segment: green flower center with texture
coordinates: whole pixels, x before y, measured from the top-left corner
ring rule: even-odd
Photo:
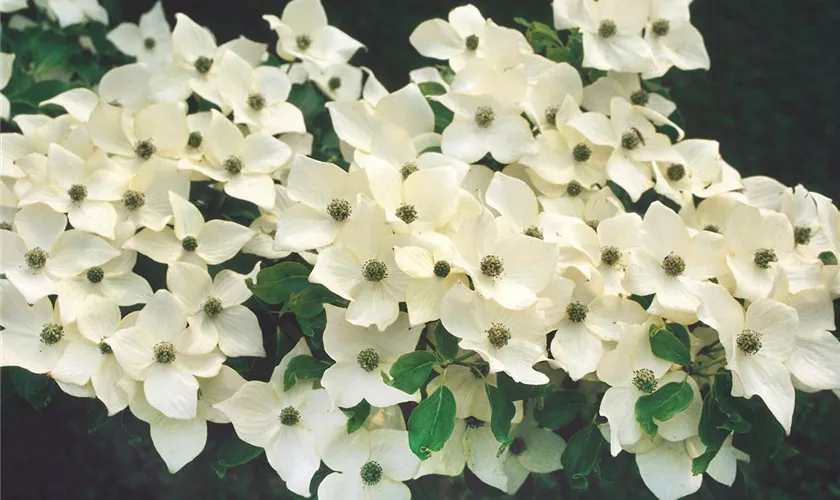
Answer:
[[[794,240],[797,245],[807,245],[811,239],[811,235],[812,231],[810,227],[798,226],[794,228]]]
[[[571,302],[567,307],[566,313],[569,320],[575,323],[579,323],[584,322],[586,318],[588,313],[588,306],[580,302]]]
[[[580,195],[584,187],[577,181],[573,180],[567,186],[566,190],[568,195],[572,197],[576,197]]]
[[[511,443],[509,447],[509,451],[512,455],[517,456],[521,455],[525,452],[527,448],[525,440],[521,437],[516,437]]]
[[[219,315],[223,310],[223,306],[221,300],[215,297],[210,297],[203,303],[202,308],[206,316],[212,319]]]
[[[592,220],[585,221],[585,222],[589,227],[595,231],[597,231],[598,227],[600,223],[600,220],[596,219],[592,219]]]
[[[489,343],[495,348],[499,349],[507,345],[511,337],[510,329],[503,324],[499,323],[492,323],[490,329],[489,327],[486,331]]]
[[[121,201],[126,210],[131,211],[135,211],[145,206],[146,200],[145,194],[141,192],[134,190],[127,190],[123,195]]]
[[[546,122],[553,126],[556,126],[556,120],[557,114],[559,110],[559,106],[555,105],[551,105],[545,109],[545,118]]]
[[[87,198],[88,194],[88,190],[86,186],[78,184],[74,184],[68,189],[67,193],[72,202],[78,203],[83,201]]]
[[[477,35],[473,34],[467,36],[465,40],[465,46],[467,50],[472,51],[476,51],[479,46],[480,39]]]
[[[485,422],[481,420],[471,416],[464,419],[465,424],[467,428],[477,429],[478,428],[482,428],[485,424]]]
[[[410,224],[418,219],[418,215],[417,211],[414,205],[406,204],[401,204],[395,211],[395,215],[401,220],[407,224]]]
[[[62,325],[53,323],[49,323],[44,325],[40,334],[40,342],[47,346],[52,346],[61,341],[64,335],[64,329]]]
[[[634,371],[634,376],[631,383],[640,391],[649,394],[653,393],[656,389],[657,385],[657,380],[653,371],[647,368],[644,368]]]
[[[10,231],[12,230],[12,226],[9,222],[3,221],[1,222],[0,223],[0,230],[5,230]]]
[[[137,157],[143,160],[147,160],[153,156],[157,150],[157,148],[152,141],[147,139],[148,140],[141,140],[135,145],[134,152]]]
[[[30,269],[35,270],[39,270],[44,268],[48,257],[48,253],[43,250],[39,247],[36,247],[31,250],[25,253],[24,258],[27,265]]]
[[[183,250],[188,252],[192,252],[196,250],[198,246],[198,243],[196,238],[192,236],[187,236],[181,242]]]
[[[703,230],[706,231],[719,234],[721,230],[719,226],[712,224],[710,224],[705,226]]]
[[[544,240],[544,234],[542,230],[538,227],[533,225],[525,229],[523,232],[524,235],[541,240]]]
[[[627,131],[622,134],[621,139],[621,146],[625,149],[631,151],[637,149],[640,144],[640,140],[639,135],[636,131]]]
[[[609,19],[605,19],[600,22],[598,29],[598,34],[600,38],[607,39],[612,37],[617,34],[617,26],[615,22]]]
[[[146,38],[145,38],[143,43],[146,50],[149,51],[153,50],[156,46],[156,41],[154,38],[148,37]]]
[[[367,372],[371,372],[378,368],[380,361],[380,356],[373,348],[366,348],[357,354],[357,362],[360,367]]]
[[[312,39],[306,34],[301,34],[296,37],[295,41],[297,46],[300,51],[304,51],[308,50],[312,43]]]
[[[113,354],[113,351],[110,345],[108,344],[103,340],[98,345],[99,352],[103,355],[108,355]]]
[[[433,271],[435,275],[441,278],[446,278],[450,274],[451,270],[451,264],[447,261],[441,260],[434,263]]]
[[[95,284],[102,282],[105,276],[105,271],[100,267],[96,266],[89,268],[86,272],[86,277],[88,281]]]
[[[336,76],[329,78],[327,85],[330,90],[334,92],[340,88],[342,84],[342,82],[340,78]]]
[[[774,263],[778,261],[775,251],[772,249],[757,249],[754,255],[754,262],[759,268],[764,269],[769,269],[771,263]]]
[[[476,124],[479,128],[487,128],[491,126],[495,120],[495,111],[491,107],[487,106],[478,106],[475,112],[474,120]]]
[[[483,257],[480,263],[480,269],[483,274],[488,277],[495,278],[501,276],[504,271],[504,267],[502,259],[494,255],[490,255]]]
[[[630,95],[630,101],[635,105],[642,106],[646,106],[649,102],[649,94],[641,89],[634,92]]]
[[[190,148],[195,149],[199,148],[203,142],[203,137],[202,133],[198,131],[194,131],[189,134],[188,141],[187,143]]]
[[[153,358],[158,363],[165,364],[169,364],[175,361],[176,357],[176,351],[174,345],[170,342],[164,341],[157,344],[153,347]]]
[[[301,414],[297,409],[291,406],[287,406],[281,410],[279,417],[278,417],[282,425],[288,426],[292,426],[297,425],[300,421]]]
[[[575,161],[581,163],[588,161],[590,159],[592,152],[591,148],[586,144],[580,143],[575,145],[572,151],[572,154]]]
[[[352,213],[352,206],[347,200],[341,199],[334,199],[327,205],[327,212],[336,222],[341,222],[349,218]]]
[[[264,109],[266,105],[266,99],[264,95],[259,93],[250,93],[247,98],[247,103],[250,108],[255,111],[260,111]]]
[[[686,265],[684,259],[678,255],[670,254],[664,258],[662,264],[662,268],[667,275],[673,277],[680,276],[685,271]]]
[[[385,263],[376,259],[370,259],[363,264],[362,269],[362,274],[365,279],[370,282],[380,282],[388,276],[388,271]]]
[[[751,355],[758,353],[762,346],[761,337],[761,333],[747,329],[741,332],[736,338],[736,343],[738,347],[744,354]]]
[[[605,265],[610,267],[614,266],[620,262],[621,256],[621,251],[617,247],[613,246],[606,246],[601,249],[601,262]]]
[[[677,182],[681,180],[685,177],[686,171],[685,166],[681,164],[672,164],[666,169],[666,174],[669,180],[673,182]]]
[[[400,172],[402,176],[403,180],[407,179],[410,175],[418,171],[419,169],[416,163],[412,162],[407,162],[400,168]]]
[[[199,56],[194,63],[194,67],[197,72],[203,75],[208,73],[212,67],[214,62],[213,59],[203,56]]]
[[[373,486],[377,484],[382,480],[383,470],[379,463],[375,461],[368,461],[360,468],[360,476],[364,485],[369,486]]]
[[[243,170],[244,164],[241,158],[237,156],[229,156],[223,163],[223,168],[229,173],[233,175],[239,174]]]
[[[670,28],[670,22],[666,19],[658,19],[653,23],[652,28],[654,34],[658,36],[665,36],[669,34]]]

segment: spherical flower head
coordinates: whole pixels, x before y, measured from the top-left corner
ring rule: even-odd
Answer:
[[[143,44],[144,44],[144,48],[148,51],[150,51],[154,49],[156,45],[156,41],[155,39],[151,37],[147,37],[146,39],[145,37]]]
[[[572,197],[576,197],[580,195],[583,189],[583,187],[578,181],[572,180],[567,186],[566,190],[568,195]]]
[[[46,264],[48,257],[48,253],[39,247],[35,247],[24,254],[24,259],[28,267],[32,270],[39,270],[44,268]]]
[[[186,236],[181,242],[183,250],[189,252],[193,252],[197,249],[198,245],[197,239],[192,236]]]
[[[631,94],[630,99],[631,103],[635,105],[642,106],[646,106],[649,101],[649,94],[645,90],[639,89]]]
[[[803,226],[798,226],[794,228],[794,240],[797,245],[806,245],[810,242],[811,238],[812,228]]]
[[[341,222],[349,218],[352,213],[352,206],[347,200],[341,199],[334,199],[327,205],[327,212],[336,222]]]
[[[88,194],[88,190],[86,186],[79,184],[74,184],[68,189],[67,193],[72,202],[78,203],[83,201],[87,198]]]
[[[105,276],[105,272],[102,268],[98,266],[90,267],[86,272],[86,277],[88,281],[95,284],[99,283],[103,280]]]
[[[509,447],[509,451],[513,456],[518,456],[525,452],[527,448],[525,440],[521,437],[517,437],[510,443]]]
[[[502,259],[494,255],[488,255],[483,257],[480,263],[480,269],[483,274],[488,277],[495,278],[501,276],[504,271],[504,267]]]
[[[771,263],[774,263],[778,261],[775,251],[773,249],[769,249],[763,248],[755,251],[754,258],[754,262],[759,268],[764,269],[769,269]]]
[[[621,251],[617,247],[613,246],[606,246],[601,249],[601,262],[605,265],[610,267],[614,266],[620,262],[621,256]]]
[[[653,371],[647,368],[644,368],[634,371],[634,376],[631,383],[640,391],[649,394],[655,392],[657,385],[657,380]]]
[[[491,126],[495,120],[495,111],[489,106],[478,106],[475,112],[474,119],[476,125],[480,128],[487,128]]]
[[[202,133],[198,131],[194,131],[189,134],[188,141],[187,143],[189,148],[195,149],[199,148],[203,142],[203,137]]]
[[[612,37],[616,35],[618,31],[616,23],[613,20],[605,19],[600,22],[598,29],[598,36],[603,39],[607,39]]]
[[[666,171],[667,176],[670,181],[677,182],[681,180],[685,177],[686,171],[685,166],[681,164],[671,164]]]
[[[243,170],[244,164],[241,158],[237,156],[229,156],[223,163],[223,168],[229,173],[233,175],[239,174]]]
[[[103,341],[101,341],[98,345],[99,352],[103,355],[108,355],[113,354],[113,351],[110,345]]]
[[[685,271],[686,266],[685,262],[683,258],[674,254],[670,254],[664,258],[662,264],[662,268],[668,276],[674,277],[679,276]]]
[[[407,224],[410,224],[418,219],[418,215],[417,211],[414,205],[408,204],[401,204],[395,211],[395,215],[401,220]]]
[[[264,95],[259,93],[250,93],[247,98],[247,103],[250,108],[255,111],[260,111],[265,108],[266,104],[266,99]]]
[[[312,40],[310,36],[306,34],[301,34],[296,37],[295,42],[297,46],[300,51],[307,51],[312,44]]]
[[[157,150],[157,148],[151,140],[146,139],[140,141],[135,145],[134,152],[137,157],[143,160],[148,160]]]
[[[206,316],[212,319],[219,315],[223,310],[223,306],[221,300],[215,297],[208,297],[204,303],[203,302],[202,308]]]
[[[44,325],[40,334],[40,342],[49,347],[56,344],[64,337],[64,329],[62,325],[53,323],[49,323]]]
[[[468,51],[476,51],[479,46],[480,39],[477,35],[473,34],[467,36],[465,40],[465,46]]]
[[[652,26],[652,30],[655,35],[660,37],[668,35],[670,30],[670,22],[666,19],[659,19],[654,22]]]
[[[464,419],[467,428],[477,429],[483,427],[485,424],[485,422],[481,420],[471,416]]]
[[[542,230],[538,227],[533,225],[525,229],[523,232],[524,235],[541,240],[544,240],[544,234]]]
[[[578,323],[585,321],[588,313],[588,306],[580,302],[571,302],[567,307],[566,311],[568,319],[573,322]]]
[[[203,75],[208,73],[212,67],[214,62],[213,59],[203,56],[199,56],[194,63],[194,68],[198,73]]]
[[[745,329],[736,338],[736,343],[738,347],[744,354],[751,355],[758,353],[762,347],[761,334],[753,330]]]
[[[175,361],[176,357],[176,351],[174,345],[170,342],[164,341],[157,344],[153,347],[153,357],[156,362],[162,364],[169,364]]]
[[[342,84],[342,82],[340,78],[336,76],[334,76],[328,79],[327,85],[330,90],[334,92],[340,88]]]
[[[301,415],[299,411],[295,408],[291,406],[287,406],[281,410],[279,417],[278,417],[282,425],[287,426],[292,426],[297,425],[300,421]]]
[[[357,362],[360,367],[367,372],[371,372],[378,368],[380,361],[380,356],[373,348],[366,348],[357,354]]]
[[[373,486],[377,484],[382,480],[383,470],[380,464],[375,461],[369,461],[362,465],[360,472],[360,476],[365,486]]]
[[[573,157],[576,162],[582,163],[587,161],[590,159],[592,152],[591,148],[586,144],[580,143],[575,145],[572,151]]]
[[[400,168],[400,172],[403,180],[407,179],[410,175],[420,170],[415,162],[407,162]]]
[[[703,230],[706,231],[718,234],[720,234],[721,230],[722,229],[718,226],[714,224],[710,224],[705,226]]]
[[[451,270],[451,266],[449,262],[444,260],[439,261],[435,262],[433,269],[435,275],[441,278],[446,278],[450,274]]]
[[[507,345],[511,337],[510,329],[503,324],[499,323],[492,323],[490,329],[489,327],[486,331],[489,343],[495,348],[499,349]]]
[[[370,282],[379,282],[385,279],[389,273],[385,263],[376,259],[370,259],[363,264],[362,269],[362,274],[365,279]]]
[[[126,210],[131,211],[135,211],[145,206],[146,200],[145,194],[139,191],[133,190],[127,190],[123,195],[121,201]]]
[[[640,138],[640,134],[634,130],[629,130],[631,131],[624,132],[621,137],[621,147],[629,151],[634,150],[638,148],[641,142]]]
[[[556,126],[556,120],[557,114],[559,110],[559,106],[553,105],[546,108],[544,114],[546,122],[553,126]]]

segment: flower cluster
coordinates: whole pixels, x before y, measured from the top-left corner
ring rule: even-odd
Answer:
[[[767,177],[743,178],[721,158],[717,141],[685,138],[668,93],[654,79],[674,67],[685,70],[710,66],[700,33],[690,24],[689,0],[554,0],[555,29],[528,22],[526,33],[496,24],[471,5],[456,8],[444,19],[425,20],[409,38],[419,53],[447,64],[413,71],[409,85],[389,93],[371,72],[347,63],[363,45],[329,24],[320,0],[291,0],[280,16],[263,16],[278,38],[273,63],[266,45],[242,37],[220,44],[209,31],[180,13],[171,32],[160,3],[135,24],[121,23],[107,37],[120,51],[138,60],[105,73],[96,89],[72,89],[41,103],[64,108],[62,116],[13,115],[19,133],[2,133],[2,254],[0,364],[47,374],[69,395],[98,398],[112,415],[126,409],[149,424],[153,444],[173,474],[205,449],[208,422],[231,423],[240,439],[260,449],[291,491],[307,497],[322,461],[331,471],[316,488],[319,498],[410,498],[405,481],[432,474],[460,476],[466,467],[485,484],[514,495],[530,475],[564,471],[577,481],[593,473],[603,438],[612,456],[633,453],[646,486],[660,499],[676,499],[699,490],[705,473],[724,485],[734,483],[737,461],[762,458],[753,442],[771,439],[748,423],[766,413],[772,432],[791,433],[795,391],[840,390],[840,342],[834,336],[833,299],[840,295],[840,215],[830,199],[799,186],[788,188]],[[246,380],[226,361],[236,357],[265,357],[280,329],[262,324],[264,309],[269,322],[289,313],[300,328],[292,349],[279,358],[269,381]],[[324,154],[327,138],[290,94],[306,85],[325,100],[336,146]],[[46,2],[62,27],[87,18],[101,20],[95,1]],[[2,56],[0,86],[9,81],[14,55]],[[242,214],[223,209],[228,200],[245,207]],[[247,271],[231,263],[249,255]]]

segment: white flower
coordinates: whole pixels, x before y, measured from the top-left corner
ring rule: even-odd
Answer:
[[[326,390],[313,388],[313,380],[300,380],[290,390],[285,390],[283,380],[289,361],[298,355],[312,355],[303,339],[279,362],[269,382],[251,381],[242,386],[230,399],[215,406],[230,419],[240,439],[252,445],[264,448],[269,463],[286,483],[288,488],[297,494],[308,497],[310,493],[310,483],[321,462],[321,454],[325,441],[338,432],[345,433],[346,416],[332,404]]]
[[[15,58],[15,54],[0,53],[0,90],[5,89],[11,77],[14,62]],[[0,94],[0,119],[8,120],[11,112],[9,100],[4,95]]]
[[[162,63],[170,61],[172,57],[172,37],[169,24],[166,19],[161,2],[159,0],[150,10],[141,16],[138,25],[124,22],[108,33],[107,37],[121,52],[134,57],[140,62],[155,67]]]
[[[327,354],[337,362],[325,371],[321,383],[336,405],[349,409],[364,399],[375,407],[386,407],[409,401],[419,401],[419,394],[408,394],[385,383],[381,373],[389,373],[391,367],[401,355],[414,351],[424,326],[409,327],[408,318],[405,313],[400,313],[397,319],[384,330],[379,330],[374,327],[363,328],[349,323],[346,318],[347,310],[325,304],[327,324],[324,334],[324,348]]]
[[[358,99],[362,95],[363,87],[362,82],[364,73],[362,69],[356,67],[345,63],[340,63],[331,65],[322,71],[315,65],[311,63],[305,63],[309,68],[309,77],[318,87],[321,91],[331,99],[337,101],[353,101]]]
[[[229,221],[213,220],[206,222],[198,209],[188,201],[174,192],[170,192],[169,197],[174,219],[174,229],[167,226],[158,232],[147,229],[143,229],[124,244],[124,248],[133,249],[158,262],[167,264],[178,261],[188,262],[201,266],[219,264],[233,258],[252,236],[251,229]]]
[[[443,377],[436,377],[430,381],[427,387],[427,393],[432,394],[442,383],[451,390],[456,401],[456,418],[465,419],[472,417],[477,420],[489,422],[491,418],[491,408],[486,389],[486,383],[496,385],[497,375],[493,373],[483,374],[470,367],[458,365],[451,365],[446,367],[447,375],[443,381]],[[513,403],[516,407],[516,414],[512,423],[518,423],[522,418],[522,403],[518,401]],[[468,351],[460,351],[459,356],[464,354]]]
[[[0,237],[0,270],[24,296],[28,302],[33,303],[46,296],[56,294],[58,290],[58,283],[61,279],[75,276],[89,268],[99,266],[118,256],[120,252],[98,237],[78,230],[65,231],[67,217],[42,204],[34,204],[21,209],[16,216],[14,223],[15,233],[3,230]]]
[[[789,304],[796,309],[799,319],[793,351],[785,363],[791,373],[796,388],[809,391],[840,389],[840,341],[830,332],[836,329],[832,301],[824,288],[802,291],[790,297]]]
[[[636,453],[636,462],[643,481],[659,500],[676,500],[696,492],[702,484],[703,476],[692,474],[692,456],[687,448],[688,441],[672,442],[658,437],[646,451]]]
[[[710,65],[709,56],[704,45],[703,37],[697,29],[690,23],[689,4],[691,0],[650,0],[649,24],[645,30],[645,41],[650,45],[651,51],[656,68],[652,70],[647,70],[643,76],[647,78],[654,78],[664,75],[672,65],[684,70],[703,69],[709,69]]]
[[[132,235],[137,229],[148,228],[153,231],[161,231],[170,221],[172,217],[172,210],[169,200],[169,191],[185,198],[189,198],[190,184],[187,173],[179,170],[175,161],[159,158],[152,158],[135,175],[130,178],[117,203],[117,215],[118,225],[117,233],[120,233],[120,228]]]
[[[449,60],[450,65],[455,71],[459,71],[471,61],[476,58],[483,58],[487,52],[485,36],[486,21],[478,9],[472,5],[458,6],[449,13],[448,22],[437,18],[424,21],[410,35],[409,40],[413,47],[423,56],[438,59]]]
[[[545,131],[560,127],[565,124],[564,113],[571,111],[579,111],[577,105],[585,97],[579,73],[568,63],[559,63],[541,72],[535,84],[529,87],[522,105],[531,120],[539,126],[540,130]]]
[[[85,22],[91,20],[107,25],[108,23],[108,12],[95,0],[35,0],[36,5],[49,10],[50,14],[58,20],[59,25],[62,29],[68,26]]]
[[[252,222],[250,227],[254,234],[253,238],[243,246],[242,251],[244,253],[256,255],[268,259],[280,259],[288,256],[290,252],[274,250],[274,241],[276,234],[279,215],[296,204],[288,196],[286,187],[279,184],[275,184],[275,204],[270,210],[260,209],[261,215]]]
[[[21,10],[27,7],[28,0],[8,0],[3,2],[0,6],[0,12],[9,13]]]
[[[451,435],[444,445],[442,449],[434,453],[427,459],[421,462],[420,467],[414,477],[416,479],[428,475],[458,476],[463,472],[466,465],[466,460],[463,443],[466,426],[464,420],[457,419]]]
[[[191,328],[196,338],[191,348],[203,352],[209,352],[217,346],[227,356],[233,357],[242,356],[265,356],[262,334],[256,315],[241,304],[253,295],[245,284],[245,276],[228,269],[218,272],[213,279],[203,267],[183,262],[176,262],[169,265],[167,272],[167,286],[187,316]]]
[[[192,332],[186,328],[186,317],[172,294],[164,290],[159,290],[140,312],[133,327],[120,331],[105,341],[112,349],[119,363],[129,376],[143,383],[145,397],[150,405],[171,419],[195,419],[197,410],[199,385],[195,377],[213,377],[218,374],[225,357],[217,350],[205,354],[192,351]]]
[[[435,320],[440,317],[440,308],[446,293],[455,282],[466,278],[462,270],[454,267],[452,253],[418,246],[407,246],[403,247],[395,247],[395,261],[401,270],[407,274],[410,279],[407,287],[405,300],[411,324],[416,325]]]
[[[102,101],[111,105],[122,108],[129,113],[133,113],[153,103],[149,95],[149,83],[153,75],[152,69],[145,63],[139,62],[114,68],[105,73],[99,83],[97,91]],[[117,110],[109,110],[116,115]]]
[[[642,38],[641,33],[647,19],[649,7],[649,0],[607,0],[598,2],[586,1],[585,7],[576,12],[575,20],[583,34],[584,57],[583,66],[604,70],[610,70],[635,73],[649,71],[654,68],[651,50]]]
[[[329,445],[323,457],[328,467],[334,471],[323,480],[318,489],[318,497],[324,500],[342,500],[350,498],[376,500],[408,500],[412,497],[409,488],[401,482],[413,478],[420,465],[420,460],[408,449],[408,432],[394,429],[379,429],[371,431],[361,429],[353,434],[346,434]]]

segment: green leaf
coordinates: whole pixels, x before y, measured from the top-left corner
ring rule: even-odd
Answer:
[[[573,390],[560,390],[560,391],[548,393],[544,399],[542,406],[534,409],[534,416],[537,422],[544,427],[555,430],[568,425],[580,413],[580,409],[586,404],[586,399],[583,393]]]
[[[353,407],[348,409],[342,409],[343,412],[348,415],[349,419],[346,425],[348,434],[352,434],[363,426],[369,415],[371,410],[371,406],[364,398],[360,403]]]
[[[429,104],[433,111],[435,119],[435,132],[440,133],[453,121],[454,113],[445,106],[439,102],[434,100],[428,100]]]
[[[435,357],[431,352],[425,351],[415,351],[403,355],[391,366],[390,373],[390,381],[383,373],[383,378],[388,384],[409,394],[413,394],[424,385],[437,361]]]
[[[317,359],[311,356],[304,355],[300,355],[291,359],[288,364],[283,379],[284,389],[289,390],[299,380],[319,378],[323,375],[324,371],[333,364],[330,362]]]
[[[487,384],[485,386],[491,409],[491,429],[496,439],[500,442],[508,442],[511,440],[510,436],[511,422],[515,414],[515,407],[512,401],[500,388]]]
[[[650,344],[653,354],[659,358],[685,366],[691,365],[691,361],[688,336],[681,325],[669,325],[664,328],[657,328],[652,325],[650,329]],[[685,333],[684,338],[680,338],[676,332]]]
[[[598,428],[593,424],[585,427],[574,434],[569,440],[560,459],[566,474],[573,486],[585,488],[588,482],[586,478],[596,466],[600,457],[601,451],[604,441]]]
[[[755,396],[746,402],[750,405],[746,415],[746,419],[752,427],[748,433],[736,434],[733,439],[733,445],[737,448],[750,455],[751,459],[756,460],[769,459],[781,450],[784,444],[784,429],[759,397]]]
[[[434,331],[434,338],[436,351],[448,360],[452,360],[456,358],[458,354],[459,346],[458,348],[459,339],[447,331],[440,321]]]
[[[212,468],[220,479],[224,478],[227,469],[246,464],[263,453],[263,448],[256,447],[237,439],[232,439],[223,443],[219,449],[217,456],[217,460],[212,464]]]
[[[310,271],[306,266],[295,262],[283,262],[263,269],[258,273],[256,284],[249,278],[246,283],[254,295],[262,301],[268,304],[280,304],[288,301],[291,293],[300,293],[310,285],[308,278]]]
[[[826,265],[838,265],[838,261],[837,257],[832,251],[826,251],[819,254],[819,259]]]
[[[294,84],[289,95],[288,101],[300,109],[304,116],[308,126],[311,123],[315,116],[321,113],[325,108],[326,101],[322,93],[318,91],[314,84],[308,82],[303,84]]]
[[[745,405],[745,400],[731,396],[732,386],[732,374],[727,370],[720,370],[714,375],[711,394],[713,395],[719,409],[728,416],[728,420],[719,426],[723,429],[737,433],[745,433],[750,432],[752,426],[746,418],[747,414],[751,413],[751,409]]]
[[[639,398],[635,405],[635,414],[636,420],[645,432],[651,436],[655,436],[658,428],[654,420],[664,421],[668,420],[688,407],[693,397],[693,390],[687,381],[668,383],[653,393]]]
[[[447,92],[446,88],[442,85],[438,83],[434,82],[424,82],[417,85],[424,96],[436,96],[446,94]]]
[[[442,385],[411,412],[408,422],[409,446],[413,453],[422,460],[428,459],[432,452],[441,450],[453,431],[455,423],[456,403],[453,395],[449,388]]]
[[[721,427],[728,419],[727,415],[721,411],[713,394],[710,392],[703,398],[703,405],[699,427],[699,435],[702,442],[707,448],[713,448],[718,449],[729,434],[729,433]]]
[[[347,305],[344,299],[335,294],[325,287],[319,284],[309,284],[301,293],[291,293],[288,300],[288,306],[297,317],[302,318],[311,319],[317,316],[324,311],[323,306],[326,303],[339,306]]]
[[[50,403],[52,396],[53,385],[50,378],[45,375],[35,374],[21,368],[14,367],[9,369],[11,378],[16,391],[20,396],[30,403],[33,408],[37,410],[43,409]]]
[[[707,451],[692,460],[692,473],[695,475],[699,475],[705,473],[709,465],[716,455],[719,449],[707,449]]]

